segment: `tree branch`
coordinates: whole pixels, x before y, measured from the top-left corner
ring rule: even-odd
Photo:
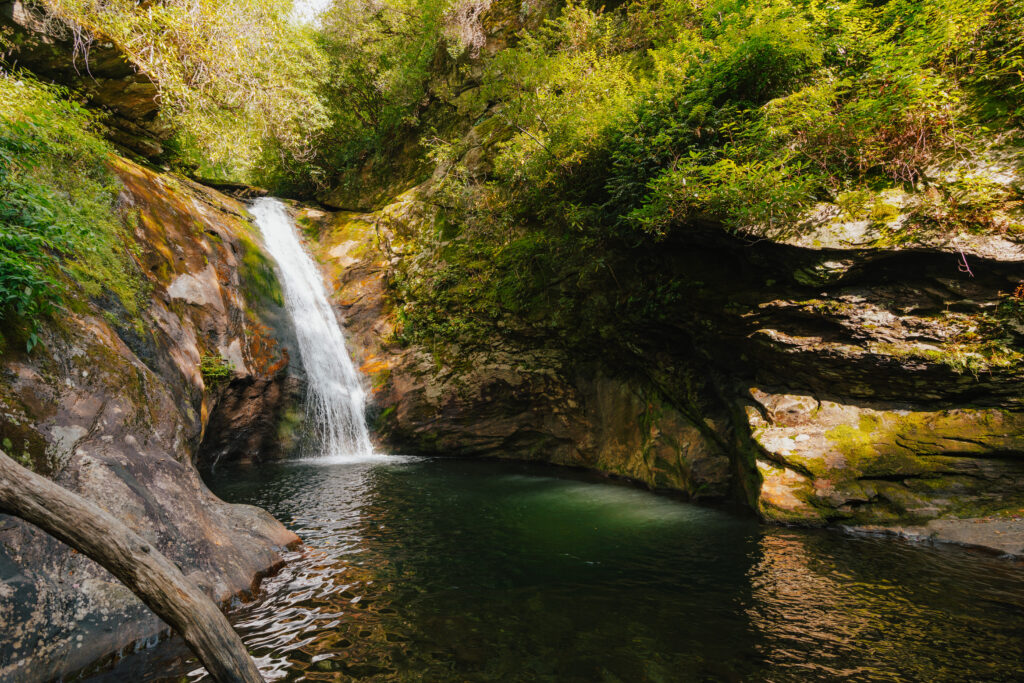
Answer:
[[[69,546],[94,560],[121,581],[182,637],[218,683],[263,683],[263,679],[238,636],[215,603],[189,581],[173,563],[119,520],[93,503],[28,470],[0,450],[0,512],[18,517],[40,528]]]

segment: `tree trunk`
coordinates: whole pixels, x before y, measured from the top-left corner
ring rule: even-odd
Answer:
[[[215,680],[224,683],[262,683],[263,679],[240,639],[218,607],[180,572],[178,567],[116,518],[93,503],[26,469],[0,450],[0,512],[18,517],[38,527],[100,564],[129,588],[162,619],[181,635]]]

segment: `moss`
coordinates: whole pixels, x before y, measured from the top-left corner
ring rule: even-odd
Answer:
[[[305,213],[301,213],[296,216],[295,222],[307,239],[317,241],[320,237],[320,224],[314,221]]]
[[[925,348],[912,344],[878,343],[871,345],[872,352],[888,355],[901,360],[918,360],[945,366],[957,373],[977,375],[997,369],[1015,367],[1024,361],[1024,354],[1013,345],[1012,337],[1006,336],[1002,326],[986,316],[979,316],[974,325],[959,332],[948,342],[934,348]]]
[[[390,405],[385,408],[375,415],[373,421],[373,431],[379,433],[385,433],[390,432],[394,425],[397,405]]]
[[[371,385],[374,390],[379,390],[386,386],[390,379],[391,375],[391,368],[387,367],[371,374]]]
[[[52,470],[47,453],[47,444],[45,439],[27,423],[20,423],[5,419],[0,426],[0,443],[5,453],[25,467],[37,473],[45,475],[50,474]]]
[[[800,301],[794,301],[793,304],[801,307],[808,311],[815,313],[834,316],[841,316],[849,314],[857,310],[857,306],[853,304],[843,301],[827,299],[811,299]]]
[[[884,201],[878,198],[872,207],[869,215],[872,223],[889,223],[897,219],[900,214],[900,207],[896,205]]]
[[[861,415],[856,426],[849,424],[838,425],[825,433],[836,450],[844,456],[844,461],[827,470],[822,465],[828,459],[786,457],[808,467],[816,480],[828,480],[828,489],[835,492],[818,499],[814,493],[794,493],[826,517],[848,519],[858,523],[910,522],[933,518],[938,515],[979,516],[1020,504],[1024,494],[1015,490],[1011,482],[1000,484],[997,464],[989,477],[986,455],[1024,449],[1024,438],[1019,436],[1024,416],[1004,411],[959,409],[945,412],[873,412]],[[985,476],[968,476],[960,473],[979,469]],[[836,503],[836,496],[850,502]]]
[[[867,211],[869,203],[872,197],[872,193],[868,190],[864,189],[850,191],[841,193],[836,198],[836,204],[840,209],[842,218],[849,220],[861,220]]]
[[[881,425],[882,421],[880,417],[872,413],[865,412],[860,417],[858,425],[860,431],[870,433],[876,431]]]
[[[877,454],[873,446],[871,435],[874,430],[874,424],[867,429],[854,427],[843,423],[827,431],[825,435],[832,443],[836,449],[851,461],[858,461],[872,457]]]
[[[200,371],[205,384],[209,387],[215,387],[227,381],[232,377],[234,370],[233,364],[220,356],[215,356],[205,355],[201,357]]]
[[[293,451],[301,441],[302,427],[305,421],[305,413],[296,405],[289,405],[279,413],[276,429],[276,438],[283,452]]]
[[[852,480],[858,477],[887,477],[897,475],[916,476],[944,470],[944,463],[924,457],[928,454],[920,451],[931,439],[940,451],[943,432],[937,432],[935,426],[929,422],[933,413],[913,413],[906,415],[864,413],[859,418],[858,425],[840,424],[824,433],[838,453],[843,455],[845,462],[839,467],[827,467],[820,458],[799,458],[794,460],[806,466],[817,476],[824,476],[837,481]],[[913,449],[903,444],[910,442],[917,446]],[[948,429],[949,425],[942,425],[943,429]]]
[[[266,301],[272,302],[278,306],[284,306],[283,292],[270,260],[248,235],[240,234],[238,236],[243,251],[241,266],[239,272],[241,287],[248,303],[257,305]]]
[[[346,241],[365,242],[374,235],[374,225],[362,214],[351,212],[339,212],[333,216],[321,241],[325,243],[335,244]]]

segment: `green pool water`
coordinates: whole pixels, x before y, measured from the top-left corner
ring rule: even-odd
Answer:
[[[700,506],[570,471],[516,463],[431,459],[406,459],[330,465],[295,463],[221,469],[207,477],[209,485],[222,498],[264,507],[304,538],[306,548],[288,555],[286,568],[263,583],[257,599],[236,606],[230,616],[269,680],[347,681],[583,681],[990,680],[1024,680],[1024,568],[1019,563],[954,548],[938,548],[835,532],[767,527],[738,512]],[[174,639],[129,657],[94,681],[198,680],[204,673]]]

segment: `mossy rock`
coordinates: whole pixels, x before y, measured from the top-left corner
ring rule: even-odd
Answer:
[[[771,466],[759,463],[764,481],[761,488],[762,514],[773,519],[844,519],[867,523],[882,521],[918,521],[948,514],[990,513],[1007,504],[1019,504],[1020,495],[1013,484],[1024,475],[1024,414],[997,409],[914,410],[884,406],[854,406],[825,401],[800,401],[801,397],[758,394],[768,416],[767,422],[757,414],[750,417],[754,441],[770,458]]]

